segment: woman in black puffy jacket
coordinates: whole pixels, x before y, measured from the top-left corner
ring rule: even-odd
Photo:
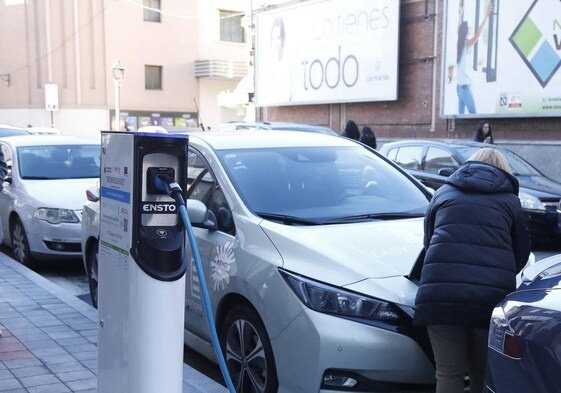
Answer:
[[[464,379],[466,371],[470,377],[470,389],[471,393],[483,391],[486,365],[488,331],[492,310],[516,285],[516,275],[525,265],[530,253],[530,238],[525,217],[518,196],[519,186],[518,181],[511,173],[505,157],[496,148],[482,148],[458,169],[434,195],[425,215],[424,244],[426,252],[419,288],[416,298],[415,324],[427,326],[436,361],[437,393],[447,393],[464,392]]]

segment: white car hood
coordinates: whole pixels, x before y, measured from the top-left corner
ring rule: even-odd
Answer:
[[[423,247],[423,218],[412,219],[316,226],[289,226],[263,220],[261,226],[283,258],[283,267],[288,270],[324,282],[343,287],[371,278],[378,279],[409,275]]]
[[[49,180],[48,187],[45,186],[47,182],[43,181],[25,181],[24,185],[29,195],[32,195],[37,201],[39,207],[44,207],[63,208],[75,210],[81,210],[86,200],[86,189],[94,184],[98,180],[89,178],[87,179],[71,179]]]

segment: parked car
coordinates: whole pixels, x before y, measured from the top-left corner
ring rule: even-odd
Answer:
[[[253,123],[249,122],[230,122],[219,125],[217,129],[219,131],[251,130],[272,130],[295,131],[300,131],[332,135],[338,135],[335,131],[328,127],[306,124],[283,122],[257,122]]]
[[[363,145],[345,138],[307,133],[242,131],[225,133],[214,131],[190,134],[189,138],[187,179],[182,179],[188,211],[194,199],[203,202],[207,210],[198,216],[212,218],[204,222],[192,222],[201,256],[219,337],[235,386],[244,386],[243,392],[276,392],[279,385],[283,392],[355,391],[434,391],[434,369],[430,345],[425,330],[411,325],[417,284],[408,277],[422,251],[423,217],[431,195],[426,188],[400,168]],[[215,362],[191,250],[188,246],[185,304],[185,344]],[[88,202],[84,208],[83,235],[83,261],[97,301],[97,255],[99,224],[94,207],[90,218],[86,206],[94,204],[99,210],[99,202]]]
[[[519,198],[527,215],[533,242],[546,242],[561,239],[561,227],[557,224],[561,218],[557,208],[561,199],[561,183],[549,178],[522,158],[508,149],[500,146],[468,141],[450,140],[405,140],[383,144],[380,153],[391,159],[418,179],[425,185],[434,189],[438,189],[454,171],[479,149],[485,147],[491,147],[499,149],[506,157],[513,172],[520,184]]]
[[[56,128],[50,127],[28,127],[27,129],[31,134],[36,135],[60,135],[60,130]]]
[[[81,222],[81,213],[84,201],[84,190],[100,177],[100,141],[81,138],[58,136],[25,136],[13,136],[0,139],[0,145],[8,167],[8,176],[4,179],[3,190],[0,194],[0,218],[4,235],[3,243],[11,247],[16,260],[25,265],[29,265],[35,258],[48,259],[77,258],[81,256],[80,238]]]
[[[136,132],[147,133],[158,133],[181,134],[189,134],[195,132],[202,132],[202,128],[184,127],[174,127],[152,126],[142,126],[136,130]]]
[[[522,283],[517,291],[507,296],[493,311],[489,333],[488,369],[486,382],[487,392],[502,393],[557,393],[561,392],[559,381],[561,368],[561,253],[542,260],[524,270],[522,274]]]
[[[30,135],[31,133],[27,130],[24,128],[9,125],[5,124],[0,124],[0,137],[10,136],[21,135]]]

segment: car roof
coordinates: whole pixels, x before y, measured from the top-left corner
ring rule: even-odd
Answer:
[[[302,123],[284,122],[272,122],[266,121],[264,122],[231,122],[222,124],[217,128],[218,130],[225,129],[229,129],[228,126],[243,126],[248,128],[252,128],[256,127],[275,130],[287,130],[296,131],[300,130],[305,131],[322,130],[327,133],[338,134],[329,127],[316,125]]]
[[[349,139],[338,136],[306,132],[298,132],[299,136],[295,139],[295,131],[278,131],[270,132],[266,130],[239,130],[235,131],[214,131],[189,134],[189,140],[192,141],[198,140],[209,145],[215,150],[230,149],[255,148],[286,147],[319,146],[357,146],[358,143]]]
[[[456,147],[466,146],[481,147],[487,147],[500,148],[495,145],[472,141],[467,140],[449,139],[408,139],[406,140],[402,140],[385,143],[382,147],[388,146],[386,148],[394,147],[404,145],[416,144],[429,145],[435,145],[448,146],[453,148]]]
[[[60,130],[56,128],[48,127],[28,127],[27,129],[31,134],[36,135],[58,135],[60,134]]]
[[[56,145],[83,144],[100,144],[99,140],[91,138],[73,136],[53,135],[24,135],[20,136],[10,136],[1,139],[13,146],[33,146]]]

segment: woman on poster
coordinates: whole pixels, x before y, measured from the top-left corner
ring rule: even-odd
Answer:
[[[486,23],[493,8],[492,2],[489,2],[486,12],[482,21],[472,38],[468,38],[469,30],[469,25],[467,21],[463,20],[464,12],[464,5],[462,0],[459,7],[459,24],[458,29],[457,52],[456,64],[457,72],[457,92],[459,107],[457,113],[464,114],[466,107],[469,113],[476,113],[476,107],[471,88],[471,79],[468,72],[468,52],[479,39]]]

